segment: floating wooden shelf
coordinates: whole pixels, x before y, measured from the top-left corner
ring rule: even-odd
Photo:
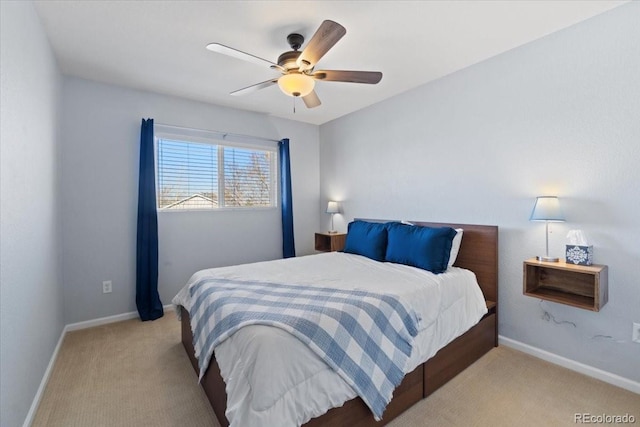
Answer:
[[[554,262],[544,262],[533,258],[523,262],[523,293],[528,296],[594,311],[598,311],[608,302],[608,267],[604,265],[592,265],[588,266],[569,264],[564,261]]]
[[[333,251],[339,251],[343,249],[345,244],[346,238],[346,233],[315,233],[315,250],[328,252]]]

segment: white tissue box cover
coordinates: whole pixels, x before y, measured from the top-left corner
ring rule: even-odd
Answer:
[[[586,246],[574,245],[566,245],[566,262],[569,263],[579,265],[593,265],[593,245]]]

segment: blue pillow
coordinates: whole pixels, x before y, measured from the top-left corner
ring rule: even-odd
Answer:
[[[365,221],[357,220],[348,224],[348,230],[345,243],[344,252],[361,255],[377,261],[384,261],[387,248],[387,229],[384,223],[373,223]]]
[[[441,227],[437,228],[405,225],[400,223],[388,224],[388,243],[385,257],[386,261],[413,266],[438,274],[447,270],[452,241],[456,234],[455,229],[448,227]]]

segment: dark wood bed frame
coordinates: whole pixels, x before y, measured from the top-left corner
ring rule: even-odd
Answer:
[[[344,426],[355,427],[383,426],[417,402],[428,396],[478,359],[492,348],[498,345],[498,324],[497,320],[498,306],[498,227],[481,225],[417,222],[412,224],[427,226],[447,226],[464,229],[461,247],[456,261],[453,265],[471,270],[475,273],[487,303],[488,312],[476,325],[441,349],[431,358],[406,375],[403,381],[396,389],[392,400],[386,409],[382,420],[376,423],[369,409],[359,397],[346,402],[343,406],[331,409],[327,413],[304,424],[305,427],[327,426],[332,427]],[[222,427],[230,425],[225,416],[227,396],[224,383],[216,360],[213,356],[201,384]],[[197,374],[200,370],[194,354],[193,341],[188,312],[184,307],[180,307],[182,315],[182,342]],[[370,219],[366,221],[387,222]]]

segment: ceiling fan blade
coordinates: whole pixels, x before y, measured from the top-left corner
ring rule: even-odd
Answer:
[[[308,70],[314,67],[317,62],[346,34],[346,30],[342,25],[330,20],[325,20],[320,26],[300,55],[297,60],[297,64],[300,68],[300,71]]]
[[[318,106],[322,104],[317,94],[314,90],[307,95],[302,98],[307,108],[313,108]]]
[[[271,79],[266,81],[249,86],[232,92],[229,94],[236,96],[244,95],[255,92],[259,90],[273,85],[277,83],[277,79]]]
[[[278,65],[270,61],[242,51],[223,45],[219,43],[211,43],[206,46],[206,49],[218,53],[233,57],[237,59],[243,60],[254,63],[258,65],[265,66],[278,66]]]
[[[332,81],[356,83],[376,84],[381,80],[383,76],[381,72],[363,71],[328,70],[318,70],[309,75],[317,80],[326,81]]]

